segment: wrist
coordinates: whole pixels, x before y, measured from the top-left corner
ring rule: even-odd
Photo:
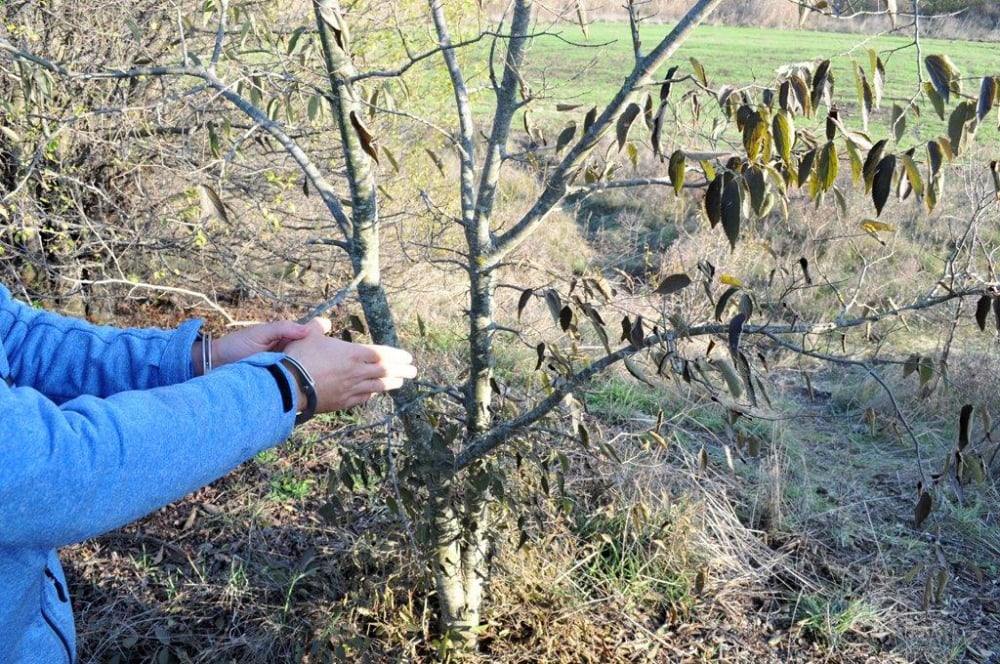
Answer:
[[[297,414],[295,421],[296,425],[301,424],[315,416],[318,398],[315,382],[312,377],[303,365],[293,357],[286,355],[279,361],[292,376],[294,380],[294,389],[296,393]]]
[[[201,376],[206,374],[214,368],[213,351],[213,338],[211,332],[204,332],[199,334],[192,346],[192,365],[194,377]]]

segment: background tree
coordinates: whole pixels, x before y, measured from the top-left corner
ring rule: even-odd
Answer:
[[[28,4],[6,4],[8,74],[4,79],[7,243],[24,288],[43,290],[24,270],[51,264],[52,249],[67,241],[80,274],[53,268],[47,277],[81,287],[112,283],[176,293],[181,275],[184,289],[205,292],[224,302],[256,292],[280,301],[313,303],[309,316],[329,310],[353,291],[364,315],[363,331],[376,343],[400,344],[392,281],[382,272],[386,226],[422,265],[456,264],[467,288],[462,377],[409,385],[393,397],[401,428],[387,444],[393,459],[345,456],[344,469],[389,474],[395,491],[392,507],[412,523],[435,584],[444,644],[474,645],[500,506],[517,514],[519,545],[531,540],[531,498],[511,489],[523,463],[534,464],[545,487],[564,476],[568,438],[616,454],[580,417],[588,379],[619,363],[644,384],[674,378],[697,385],[725,404],[732,422],[767,411],[766,357],[782,351],[876,368],[884,363],[910,364],[930,390],[944,367],[923,355],[879,352],[857,359],[862,342],[848,334],[900,316],[975,297],[978,322],[997,310],[992,273],[992,252],[976,258],[975,214],[932,285],[915,283],[905,302],[862,306],[862,284],[843,286],[791,246],[775,258],[769,282],[750,284],[717,268],[709,255],[693,257],[674,271],[644,269],[523,277],[521,247],[563,207],[608,189],[650,187],[692,197],[695,217],[713,226],[734,253],[760,224],[787,223],[806,204],[838,206],[848,215],[847,190],[864,190],[872,202],[858,233],[879,239],[895,229],[879,218],[893,196],[917,198],[931,211],[943,195],[943,174],[994,110],[997,79],[983,77],[973,98],[959,101],[960,72],[945,56],[926,56],[926,84],[894,112],[892,137],[869,136],[868,117],[879,110],[886,73],[878,52],[844,64],[827,61],[793,64],[766,85],[739,88],[715,84],[701,62],[671,62],[679,45],[722,0],[699,0],[663,40],[645,43],[645,4],[627,3],[634,55],[616,95],[600,107],[571,109],[577,120],[555,126],[543,117],[548,92],[529,66],[530,43],[547,30],[530,0],[474,12],[440,2],[358,3],[345,12],[337,1],[321,0],[287,10],[254,3],[211,3],[170,16],[123,5],[107,12],[106,31],[119,34],[104,52],[90,48],[89,35],[39,32],[57,13]],[[514,387],[497,374],[498,345],[530,347],[537,379]],[[949,137],[918,142],[901,129],[921,104],[941,115]],[[514,211],[504,208],[504,180],[525,172],[537,183],[537,194]],[[820,287],[829,302],[824,320],[801,320],[794,302]],[[681,139],[705,132],[703,116],[713,117],[709,150],[685,148]],[[519,321],[537,308],[551,315],[552,327],[540,333]],[[577,6],[550,20],[553,27],[570,19],[585,34],[586,14]],[[844,101],[857,111],[847,123],[835,103],[845,87],[858,90]],[[473,81],[476,50],[488,49],[488,73]],[[134,274],[151,254],[159,264],[139,280]],[[474,84],[490,90],[489,104],[473,94]],[[442,180],[428,179],[421,169],[441,172]],[[647,433],[661,438],[660,422]]]

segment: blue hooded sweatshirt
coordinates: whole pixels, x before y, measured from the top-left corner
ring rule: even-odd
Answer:
[[[281,353],[261,353],[194,379],[190,353],[201,323],[189,320],[174,331],[120,329],[100,326],[38,310],[16,301],[0,285],[0,660],[8,664],[75,662],[75,633],[67,586],[55,549],[117,528],[205,486],[263,450],[286,439],[292,430],[295,412],[288,395],[292,377],[278,363]]]

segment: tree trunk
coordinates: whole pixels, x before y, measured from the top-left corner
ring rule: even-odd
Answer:
[[[441,436],[433,431],[419,402],[416,388],[409,383],[392,395],[401,412],[406,436],[416,468],[414,472],[423,479],[428,495],[425,518],[430,526],[430,537],[426,544],[436,583],[442,631],[454,647],[464,650],[474,649],[481,605],[486,545],[485,533],[486,495],[475,494],[461,506],[455,506],[453,489],[455,478],[454,454]],[[348,36],[336,2],[329,0],[317,0],[314,6],[332,92],[334,114],[343,142],[352,199],[350,227],[351,235],[346,244],[355,274],[360,276],[358,293],[372,340],[377,343],[398,346],[398,338],[390,306],[380,279],[379,254],[379,222],[373,168],[355,124],[361,113],[350,79],[356,73],[348,51]],[[488,363],[485,380],[477,381],[488,386]]]

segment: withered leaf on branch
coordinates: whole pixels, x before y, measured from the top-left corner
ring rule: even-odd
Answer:
[[[922,491],[914,508],[914,523],[915,527],[919,528],[929,515],[932,508],[932,495],[927,491]]]
[[[881,159],[874,173],[872,187],[872,197],[876,210],[877,216],[880,215],[890,195],[896,164],[896,158],[894,154],[890,154]]]
[[[875,172],[883,156],[885,148],[887,144],[887,139],[882,139],[875,143],[869,151],[863,165],[862,171],[866,186],[866,193],[870,193],[873,183]]]
[[[975,315],[976,321],[981,331],[985,331],[986,328],[987,318],[992,308],[994,298],[984,295],[978,299]]]
[[[810,274],[809,269],[808,259],[804,257],[800,257],[799,264],[803,273],[804,278],[807,284],[811,285],[813,282]]]
[[[713,228],[721,221],[722,213],[722,194],[724,179],[723,174],[718,174],[711,181],[707,189],[704,201],[705,210],[711,226]]]
[[[721,199],[721,221],[726,235],[732,249],[735,249],[739,237],[742,212],[742,194],[739,181],[734,179],[724,186]]]
[[[229,222],[227,211],[221,199],[215,190],[205,184],[200,187],[202,214],[203,218],[209,217],[213,217],[225,223]]]
[[[685,273],[677,273],[669,276],[663,279],[655,291],[657,294],[666,295],[682,290],[691,284],[692,280]]]
[[[684,185],[685,176],[686,160],[685,154],[682,150],[678,149],[670,155],[668,167],[668,173],[674,190],[676,195],[680,195]]]
[[[976,113],[977,121],[981,123],[992,108],[997,99],[998,88],[997,77],[988,76],[983,78],[980,89],[980,93],[977,104],[977,111]]]
[[[576,123],[573,122],[561,131],[557,138],[555,149],[556,156],[574,139],[577,127]]]
[[[375,144],[374,138],[356,112],[352,111],[349,116],[352,126],[358,135],[362,148],[370,157],[374,162],[379,163],[378,153]]]
[[[968,446],[970,438],[969,427],[973,410],[973,406],[969,404],[964,404],[961,408],[959,422],[958,449],[959,451],[963,450]]]
[[[929,75],[934,89],[946,104],[950,99],[951,93],[960,91],[957,87],[957,81],[960,74],[955,66],[947,55],[932,54],[925,57],[925,66]]]
[[[638,350],[643,348],[645,337],[643,327],[643,320],[641,315],[638,315],[634,323],[629,330],[629,341],[632,347]]]
[[[673,77],[680,66],[673,66],[668,69],[664,82],[661,85],[659,93],[660,102],[666,101],[670,93]]]
[[[739,354],[739,345],[743,329],[747,316],[741,312],[734,317],[730,322],[728,328],[728,339],[729,349],[734,358]]]
[[[570,328],[573,318],[573,313],[571,308],[567,305],[560,310],[559,321],[561,329],[565,332]]]
[[[641,112],[639,105],[633,102],[629,104],[619,117],[616,123],[616,134],[618,149],[621,150],[627,140],[628,133],[634,121]]]
[[[533,295],[534,291],[532,288],[526,288],[522,293],[519,299],[517,306],[517,317],[519,321],[522,313],[527,304],[530,300]]]

